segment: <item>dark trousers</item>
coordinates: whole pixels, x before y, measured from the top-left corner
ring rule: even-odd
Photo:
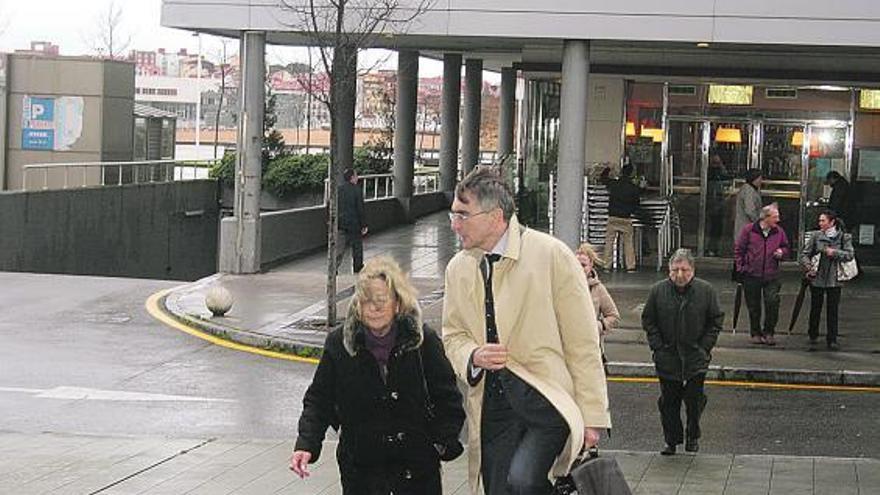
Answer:
[[[778,279],[768,280],[763,280],[745,275],[743,282],[743,287],[750,320],[750,336],[774,335],[779,313],[781,283]],[[761,319],[762,315],[762,297],[763,301],[764,322],[762,331]]]
[[[821,315],[823,300],[827,297],[826,323],[827,329],[826,339],[827,343],[832,343],[837,342],[838,332],[838,311],[841,294],[841,287],[836,287],[826,288],[811,286],[811,306],[808,333],[810,339],[815,341],[818,337],[819,320]]]
[[[548,473],[567,441],[570,431],[569,426],[558,412],[541,393],[507,370],[502,370],[483,378],[489,381],[498,380],[492,387],[488,382],[484,390],[481,423],[481,471],[485,495],[551,495],[553,489],[547,478]]]
[[[707,403],[707,398],[704,393],[704,387],[705,373],[701,373],[684,382],[660,378],[661,395],[658,401],[658,407],[660,412],[665,441],[669,445],[677,445],[682,443],[685,437],[681,417],[681,403],[684,402],[686,411],[687,423],[686,437],[690,439],[697,439],[701,437],[700,418]]]
[[[352,251],[352,264],[354,273],[359,272],[363,266],[363,239],[360,231],[338,230],[339,236],[337,241],[336,258],[336,263],[337,269],[340,266],[346,250],[350,247]]]

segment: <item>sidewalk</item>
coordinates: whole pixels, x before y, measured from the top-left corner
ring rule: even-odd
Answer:
[[[202,494],[261,495],[273,494],[330,495],[341,493],[335,457],[335,442],[328,441],[309,478],[301,480],[287,468],[292,445],[289,440],[230,439],[180,439],[90,436],[48,433],[36,434],[0,432],[0,493],[19,494],[39,493],[120,495],[125,494],[159,495]],[[666,457],[651,453],[622,451],[604,451],[603,455],[616,458],[634,494],[681,495],[788,495],[801,494],[828,495],[880,494],[880,460],[866,459],[749,455],[681,455]],[[444,494],[468,495],[465,455],[443,467]]]
[[[714,351],[710,379],[737,380],[807,384],[880,386],[880,332],[876,323],[880,320],[880,270],[872,269],[844,288],[840,311],[840,352],[807,352],[806,328],[809,315],[808,296],[792,334],[787,332],[794,302],[800,285],[798,268],[792,264],[784,269],[780,320],[777,329],[778,346],[772,347],[749,345],[748,314],[743,301],[736,332],[732,332],[735,285],[729,279],[729,260],[697,260],[697,276],[711,281],[718,289],[726,316],[724,330]],[[324,339],[323,320],[325,311],[326,255],[318,253],[255,275],[216,275],[175,289],[163,299],[163,308],[182,322],[219,336],[250,345],[281,350],[307,356],[318,356]],[[457,251],[456,240],[449,227],[445,212],[423,218],[413,225],[398,227],[365,239],[365,258],[383,254],[392,256],[409,272],[418,290],[426,322],[439,330],[442,307],[443,275],[447,262]],[[603,275],[603,280],[617,303],[622,317],[621,327],[609,336],[606,342],[611,374],[617,376],[654,376],[650,353],[640,326],[640,314],[651,284],[667,275],[647,267],[635,274],[616,273]],[[210,286],[220,283],[234,295],[235,303],[227,317],[213,318],[204,304],[204,296]],[[340,299],[337,313],[344,316],[355,278],[351,275],[342,275],[337,282]],[[350,272],[350,257],[340,270],[340,274]]]

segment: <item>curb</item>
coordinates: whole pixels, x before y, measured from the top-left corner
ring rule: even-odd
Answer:
[[[713,381],[726,382],[780,384],[840,387],[880,387],[880,372],[868,371],[835,370],[779,369],[753,368],[717,365],[710,365],[706,378]],[[302,342],[287,338],[267,335],[238,328],[210,320],[204,316],[185,313],[175,299],[181,296],[180,291],[174,288],[159,300],[159,307],[170,317],[185,325],[190,326],[215,337],[243,345],[304,358],[315,359],[320,357],[323,351],[322,346]],[[607,362],[609,378],[656,379],[654,363],[626,362],[612,362]],[[207,284],[214,280],[211,276],[196,283]]]
[[[744,382],[826,386],[865,387],[880,387],[880,372],[840,370],[828,371],[797,369],[777,369],[751,368],[715,365],[710,365],[706,379],[723,382]],[[642,378],[657,378],[653,363],[608,362],[609,377]]]
[[[271,336],[253,332],[209,320],[203,316],[185,313],[176,302],[175,297],[179,295],[177,290],[172,290],[159,299],[158,303],[159,309],[175,320],[181,323],[218,338],[243,345],[270,351],[279,352],[302,358],[319,358],[323,351],[323,347],[306,344],[282,337]]]

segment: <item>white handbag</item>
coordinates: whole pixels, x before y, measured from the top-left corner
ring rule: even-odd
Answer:
[[[855,257],[853,259],[848,261],[844,261],[837,263],[837,281],[842,282],[851,280],[857,276],[859,272]],[[814,273],[818,271],[821,254],[816,254],[811,259],[811,267]]]

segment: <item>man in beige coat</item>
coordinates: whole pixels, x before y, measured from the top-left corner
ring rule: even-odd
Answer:
[[[551,494],[551,478],[565,474],[582,447],[597,445],[600,429],[610,427],[606,383],[601,360],[595,316],[586,280],[572,251],[556,238],[518,225],[509,189],[493,171],[477,168],[458,185],[450,216],[452,225],[464,248],[447,265],[442,330],[446,352],[457,374],[471,386],[467,392],[469,479],[473,495],[478,494],[480,478],[488,495],[525,494]]]

